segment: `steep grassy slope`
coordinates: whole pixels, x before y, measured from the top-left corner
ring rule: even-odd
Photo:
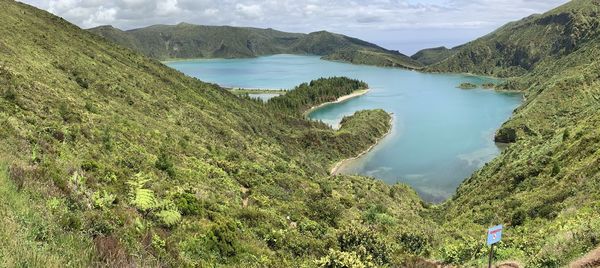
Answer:
[[[478,226],[490,226],[497,223],[504,223],[507,227],[503,243],[497,248],[500,259],[517,259],[529,267],[557,267],[567,264],[600,244],[600,202],[600,104],[600,38],[596,33],[597,27],[583,27],[577,38],[572,35],[557,38],[560,44],[571,43],[567,46],[557,46],[556,54],[539,59],[525,75],[513,81],[527,86],[526,102],[503,127],[499,133],[500,139],[513,142],[502,154],[463,183],[452,200],[440,207],[438,220],[446,229],[462,225],[463,231],[451,231],[456,239],[448,240],[440,252],[440,256],[450,262],[461,263],[474,258],[472,265],[483,263],[486,256]],[[586,25],[598,25],[600,6],[597,1],[585,0],[575,0],[548,13],[529,18],[522,22],[511,24],[496,33],[513,29],[515,38],[519,38],[519,33],[539,30],[541,21],[551,23],[562,31],[562,24],[569,28],[584,21]],[[498,39],[486,37],[487,42],[501,44],[503,35],[497,35]],[[540,54],[548,44],[532,42],[531,47],[538,46]],[[485,58],[478,62],[484,66],[493,59]]]
[[[382,110],[364,111],[346,119],[339,131],[263,103],[238,97],[216,86],[190,78],[155,61],[82,30],[53,15],[14,1],[0,0],[0,167],[1,218],[0,266],[111,266],[247,266],[289,267],[293,265],[313,266],[318,261],[349,261],[377,265],[402,263],[412,247],[402,237],[427,238],[431,225],[419,215],[424,209],[414,191],[402,185],[389,186],[370,178],[327,175],[330,164],[359,153],[389,129],[389,115]],[[359,84],[353,80],[337,78],[335,84]]]
[[[460,48],[460,46],[450,49],[444,47],[430,48],[421,50],[411,56],[412,59],[417,61],[425,66],[434,64],[442,61],[448,58],[456,53]]]
[[[597,36],[600,31],[598,8],[599,3],[595,1],[581,1],[577,0],[541,15],[533,15],[520,21],[510,23],[495,31],[481,38],[466,44],[451,57],[427,68],[431,71],[442,72],[462,72],[491,75],[502,77],[520,76],[532,70],[543,61],[552,61],[576,51],[584,44]]]
[[[103,26],[87,30],[124,46],[132,48],[148,56],[159,59],[212,58],[239,58],[288,53],[293,54],[307,54],[324,56],[325,59],[346,61],[358,64],[363,64],[412,68],[421,68],[419,63],[396,51],[387,50],[376,45],[354,38],[324,31],[307,34],[289,33],[268,29],[248,28],[224,26],[204,26],[182,23],[174,26],[164,25],[158,25],[126,31],[122,31],[109,26]]]

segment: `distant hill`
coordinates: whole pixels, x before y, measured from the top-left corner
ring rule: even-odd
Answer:
[[[137,50],[148,56],[161,60],[172,59],[205,58],[241,58],[280,54],[306,54],[324,56],[325,59],[344,61],[359,64],[400,67],[413,69],[420,68],[421,64],[396,51],[388,50],[374,44],[344,35],[321,31],[308,34],[290,33],[269,29],[223,26],[206,26],[181,23],[177,25],[157,25],[139,29],[123,31],[110,26],[101,26],[87,30],[121,45]]]
[[[435,48],[424,49],[419,51],[410,57],[415,60],[424,65],[431,65],[439,62],[455,54],[461,47],[457,47],[450,49],[443,47],[439,47]]]

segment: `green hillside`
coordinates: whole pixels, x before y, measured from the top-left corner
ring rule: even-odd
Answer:
[[[450,49],[443,47],[439,47],[435,48],[423,49],[411,56],[412,59],[417,61],[425,66],[434,64],[444,60],[449,57],[455,54],[461,47],[457,47]]]
[[[531,34],[530,50],[514,60],[514,65],[509,65],[495,57],[482,56],[475,66],[466,64],[464,70],[484,70],[493,60],[499,64],[495,70],[520,70],[525,75],[510,81],[525,90],[525,102],[497,134],[497,140],[511,143],[502,154],[463,183],[453,198],[437,209],[437,221],[447,227],[462,226],[463,230],[453,235],[461,238],[449,240],[444,247],[448,257],[459,263],[474,257],[482,264],[486,254],[476,242],[482,235],[475,230],[479,226],[490,226],[498,222],[508,226],[506,237],[497,252],[503,259],[518,260],[527,267],[559,267],[599,246],[600,186],[600,109],[600,37],[597,33],[600,10],[599,2],[591,0],[575,0],[550,12],[507,25],[494,33],[467,45],[454,56],[434,67],[453,66],[468,53],[468,49],[488,43],[503,47],[511,31],[513,48],[522,51],[517,46],[527,41],[523,33]],[[553,39],[541,38],[540,29]],[[494,50],[491,55],[507,55]],[[480,55],[477,49],[470,55]]]
[[[381,265],[402,263],[407,255],[399,235],[421,236],[426,221],[418,214],[424,210],[415,192],[404,185],[389,186],[371,178],[327,175],[334,162],[359,154],[390,129],[390,116],[382,110],[362,111],[346,119],[338,131],[320,123],[307,121],[301,115],[273,105],[238,97],[219,87],[193,79],[128,49],[117,46],[48,13],[14,1],[0,0],[0,161],[0,256],[0,267],[50,267],[213,266],[289,267],[293,265],[315,266],[317,262],[342,261]],[[345,78],[333,78],[316,81],[332,93],[365,85]],[[293,100],[303,102],[297,95]],[[312,92],[310,83],[306,92]]]
[[[330,60],[337,60],[360,64],[401,67],[413,69],[420,68],[421,64],[398,52],[385,49],[376,45],[354,38],[324,31],[305,34],[280,32],[272,29],[265,29],[223,26],[204,26],[181,23],[177,25],[157,25],[144,28],[125,31],[118,30],[110,26],[101,26],[87,30],[121,45],[134,49],[150,57],[162,60],[171,59],[210,58],[243,58],[279,54],[318,55]]]
[[[483,37],[464,45],[452,56],[426,69],[430,71],[441,72],[460,72],[491,75],[501,77],[521,76],[534,69],[544,61],[554,61],[579,49],[586,43],[595,38],[600,31],[598,23],[598,1],[583,1],[575,0],[542,15],[533,15],[519,21],[509,23],[497,30]]]

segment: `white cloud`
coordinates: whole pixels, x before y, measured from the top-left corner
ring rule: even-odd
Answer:
[[[374,42],[390,44],[388,47],[403,51],[414,50],[402,48],[402,43],[426,39],[439,45],[450,45],[466,41],[492,30],[508,22],[536,13],[544,12],[569,0],[222,0],[218,1],[210,0],[25,0],[23,1],[47,10],[85,28],[106,24],[125,29],[137,28],[155,24],[176,24],[180,22],[214,25],[231,25],[275,28],[286,31],[306,32],[325,30],[348,34]]]
[[[262,17],[263,13],[261,6],[257,4],[246,5],[241,3],[237,3],[235,8],[236,12],[241,16],[248,19],[257,19]]]
[[[174,15],[178,14],[181,10],[178,7],[178,1],[176,0],[165,0],[161,1],[156,2],[156,15],[161,16],[165,16]]]

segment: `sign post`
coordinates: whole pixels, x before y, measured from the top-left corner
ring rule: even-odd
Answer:
[[[487,245],[491,245],[489,256],[489,262],[488,267],[491,268],[492,266],[492,261],[494,252],[494,245],[499,242],[500,242],[502,235],[503,226],[502,225],[498,225],[488,229],[487,234]]]

